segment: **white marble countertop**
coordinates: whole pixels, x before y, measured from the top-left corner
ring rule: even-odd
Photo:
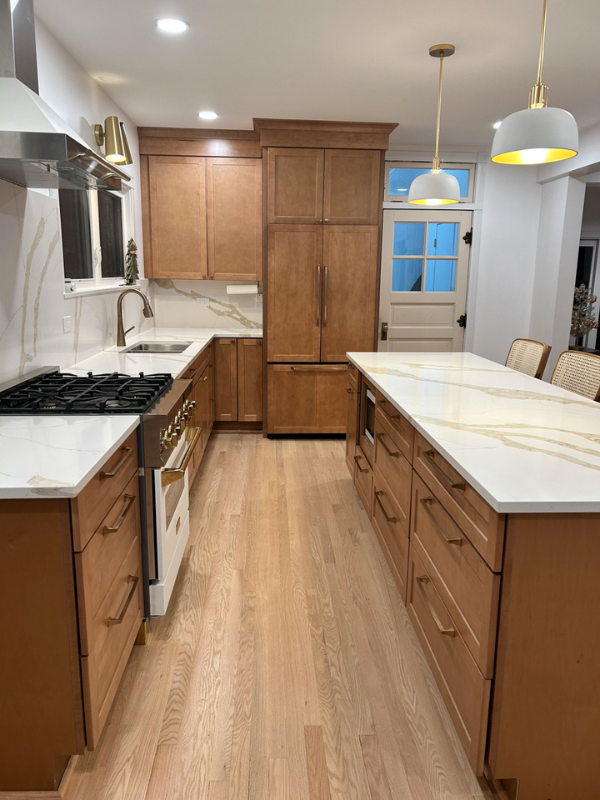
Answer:
[[[175,378],[184,373],[191,362],[213,339],[225,337],[236,338],[263,338],[263,328],[249,329],[179,328],[156,328],[127,338],[126,348],[111,347],[89,358],[75,364],[63,370],[75,374],[118,372],[124,374],[135,375],[142,371],[147,374],[162,373],[170,373]],[[140,353],[126,353],[122,351],[137,342],[167,341],[171,342],[188,341],[192,344],[181,353],[160,354]]]
[[[61,497],[67,498],[76,496],[84,487],[106,460],[117,450],[139,423],[139,417],[130,415],[82,416],[0,416],[0,499]]]
[[[600,512],[600,404],[469,353],[347,353],[349,359],[375,386],[499,513],[549,513]]]

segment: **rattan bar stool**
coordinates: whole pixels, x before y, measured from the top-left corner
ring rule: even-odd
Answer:
[[[536,340],[524,339],[516,339],[512,344],[509,351],[505,365],[508,367],[536,378],[541,379],[552,347]]]
[[[551,379],[551,383],[595,401],[600,401],[600,356],[579,351],[565,351],[559,357]]]

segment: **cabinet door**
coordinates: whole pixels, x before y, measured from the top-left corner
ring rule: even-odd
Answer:
[[[189,157],[149,157],[150,217],[152,252],[152,273],[148,278],[195,279],[207,277],[207,250],[205,172],[205,159]]]
[[[342,365],[321,367],[317,376],[317,429],[319,433],[345,434],[347,423],[347,398],[346,389],[348,381],[347,367]]]
[[[380,190],[381,155],[380,151],[342,150],[325,150],[324,196],[324,224],[377,225],[379,221],[379,215],[383,200]]]
[[[262,279],[262,159],[208,158],[206,164],[208,243],[208,276],[218,280],[251,280],[258,281]]]
[[[352,475],[354,475],[355,464],[354,459],[357,441],[359,414],[359,407],[360,393],[355,386],[354,381],[349,381],[346,389],[347,397],[347,412],[346,435],[346,463]]]
[[[263,417],[262,412],[263,390],[262,345],[262,339],[238,339],[237,345],[238,365],[238,421],[261,421]]]
[[[215,350],[215,421],[237,421],[237,342],[236,338],[230,339],[221,338],[214,341]]]
[[[314,149],[268,148],[268,223],[289,223],[310,224],[321,223],[323,219],[323,192],[324,150]]]
[[[302,365],[268,365],[268,434],[309,434],[346,433],[346,395],[347,371],[345,366]]]
[[[375,349],[376,307],[378,264],[378,228],[374,226],[331,226],[323,228],[323,275],[321,360],[325,362],[346,361],[346,351],[371,351]]]
[[[270,225],[268,234],[268,360],[286,362],[320,362],[321,319],[322,228],[317,226],[288,226]]]

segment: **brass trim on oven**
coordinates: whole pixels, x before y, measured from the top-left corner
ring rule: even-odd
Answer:
[[[193,454],[193,452],[202,434],[202,428],[188,428],[187,432],[194,433],[185,455],[179,467],[175,468],[163,468],[161,472],[161,485],[164,487],[184,478],[186,470]]]

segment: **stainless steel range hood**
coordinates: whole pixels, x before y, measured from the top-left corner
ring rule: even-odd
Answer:
[[[0,0],[0,178],[27,188],[114,189],[116,180],[130,181],[130,176],[92,150],[38,95],[38,81],[33,0]]]

